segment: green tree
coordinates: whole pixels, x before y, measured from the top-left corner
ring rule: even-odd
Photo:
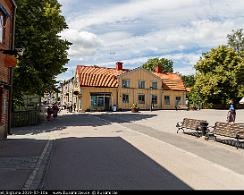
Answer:
[[[228,43],[229,46],[239,53],[242,51],[244,51],[244,36],[243,29],[238,29],[235,31],[236,30],[232,30],[232,33],[234,34],[229,34],[227,35]]]
[[[173,61],[165,58],[160,58],[162,59],[157,58],[153,58],[151,59],[150,59],[145,63],[142,65],[143,68],[148,70],[153,71],[156,66],[160,66],[162,71],[162,72],[166,73],[169,72],[173,72]]]
[[[61,39],[59,33],[68,27],[63,16],[61,14],[61,6],[57,0],[15,0],[18,7],[16,19],[16,47],[24,47],[25,51],[23,56],[19,58],[17,66],[14,70],[14,100],[19,100],[23,94],[36,94],[41,95],[45,92],[55,88],[56,81],[55,80],[57,75],[65,71],[64,65],[69,61],[67,51],[72,44],[66,40]]]
[[[240,81],[238,78],[240,71],[243,66],[243,60],[233,48],[229,48],[226,46],[220,46],[217,48],[211,49],[211,51],[204,53],[200,60],[196,63],[195,68],[197,72],[195,82],[192,93],[198,94],[202,101],[209,103],[226,103],[229,99],[234,98],[236,99],[241,97],[243,89],[240,86]]]
[[[186,87],[193,87],[195,82],[195,76],[193,75],[185,75],[181,76],[183,80]]]
[[[227,35],[228,43],[229,46],[237,51],[240,56],[244,59],[244,34],[243,29],[237,29],[239,30],[234,31],[236,30],[231,31],[233,32],[233,34],[229,34]],[[240,81],[242,85],[244,85],[244,67],[242,66],[237,76]],[[242,87],[244,87],[243,86],[239,86]]]

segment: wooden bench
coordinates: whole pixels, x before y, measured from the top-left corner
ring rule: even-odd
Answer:
[[[182,122],[178,122],[176,126],[178,128],[177,133],[181,130],[182,130],[184,134],[185,133],[185,129],[196,131],[199,133],[200,133],[201,136],[206,134],[207,127],[208,123],[206,120],[200,120],[194,119],[184,118]]]
[[[244,139],[244,123],[232,123],[220,122],[216,122],[214,126],[212,127],[208,127],[209,133],[208,131],[207,136],[208,140],[210,136],[214,136],[214,137],[216,141],[216,135],[232,138],[237,140],[237,145],[236,143],[237,150],[240,145],[240,139]]]

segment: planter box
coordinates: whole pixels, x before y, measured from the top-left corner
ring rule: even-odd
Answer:
[[[139,112],[139,108],[131,108],[131,112],[135,113],[138,112]]]

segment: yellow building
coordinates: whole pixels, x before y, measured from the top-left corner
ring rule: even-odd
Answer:
[[[175,109],[175,106],[185,105],[186,89],[180,76],[174,73],[162,73],[158,66],[153,73],[140,67],[133,70],[129,70],[123,69],[123,65],[120,61],[116,63],[116,68],[109,68],[94,66],[77,66],[74,90],[77,98],[77,108],[79,111],[98,110],[110,110],[114,106],[120,109],[129,110],[134,103],[141,109]]]

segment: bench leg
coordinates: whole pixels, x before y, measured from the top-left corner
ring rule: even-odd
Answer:
[[[178,128],[177,133],[177,135],[179,131],[182,130],[183,132],[185,131],[181,128]]]
[[[239,139],[237,137],[237,142],[236,146],[237,150],[239,147],[239,143],[240,145]]]

